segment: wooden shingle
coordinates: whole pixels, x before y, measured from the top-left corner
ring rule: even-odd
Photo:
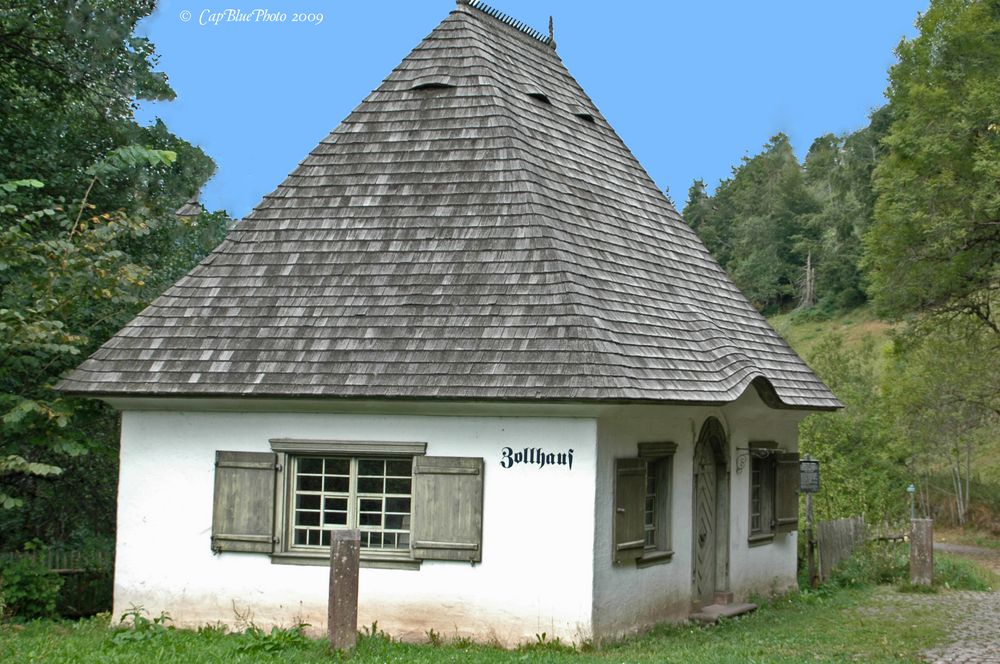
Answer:
[[[550,44],[461,1],[453,12],[205,259],[58,385],[65,392],[95,395],[131,395],[625,401],[722,403],[734,400],[752,384],[775,397],[775,406],[817,409],[839,408],[838,401],[737,290],[568,72]]]

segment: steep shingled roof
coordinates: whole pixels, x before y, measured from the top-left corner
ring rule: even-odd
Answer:
[[[572,77],[550,45],[460,0],[456,8],[206,259],[145,310],[59,385],[62,391],[98,395],[173,395],[367,398],[646,401],[720,403],[735,400],[751,383],[774,406],[827,409],[840,403],[735,288]]]

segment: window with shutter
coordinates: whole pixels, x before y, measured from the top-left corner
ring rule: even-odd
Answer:
[[[212,539],[213,550],[272,553],[272,562],[314,565],[329,565],[330,530],[346,528],[357,529],[361,532],[361,566],[417,569],[423,559],[481,562],[482,546],[484,459],[478,458],[425,456],[426,442],[402,442],[271,439],[273,453],[217,452]]]
[[[223,551],[272,553],[274,542],[274,509],[276,476],[278,471],[276,454],[271,453],[218,451],[216,455],[213,518],[211,544],[213,550],[219,552]]]
[[[425,442],[324,440],[282,438],[269,441],[284,469],[280,474],[277,490],[277,530],[281,535],[281,545],[272,557],[272,562],[327,566],[332,529],[356,529],[360,531],[362,567],[418,568],[420,563],[412,557],[410,549],[414,460],[427,452]]]
[[[646,460],[636,458],[615,459],[614,497],[613,546],[612,558],[614,563],[620,565],[637,560],[644,554],[646,542],[645,527],[646,465]]]
[[[645,462],[644,529],[644,546],[642,555],[635,563],[641,567],[667,562],[672,558],[672,521],[671,494],[673,486],[673,457],[678,446],[672,442],[640,442],[638,446],[639,458]]]
[[[484,460],[480,458],[452,457],[416,457],[414,461],[413,478],[413,512],[411,547],[413,557],[419,559],[477,561],[482,561],[482,543]]]
[[[758,441],[750,443],[749,514],[749,541],[751,545],[772,542],[776,533],[796,531],[798,524],[798,499],[799,475],[798,454],[779,451],[774,441]]]
[[[799,487],[800,485],[799,454],[782,452],[776,455],[774,508],[775,512],[775,528],[777,532],[795,532],[798,527]]]

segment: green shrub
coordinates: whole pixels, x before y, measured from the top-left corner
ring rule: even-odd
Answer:
[[[0,559],[0,588],[2,588],[2,599],[0,605],[7,614],[26,619],[54,617],[60,592],[63,582],[59,575],[49,570],[44,563],[27,556],[14,556],[9,558]]]
[[[909,548],[906,542],[880,542],[876,541],[859,548],[853,555],[835,568],[829,582],[839,587],[858,587],[883,584],[897,585],[900,590],[915,592],[933,592],[940,588],[959,590],[990,590],[992,576],[971,561],[946,555],[936,554],[934,558],[933,587],[915,586],[910,583],[909,568]]]
[[[906,543],[873,541],[857,549],[852,556],[838,565],[833,571],[829,582],[841,587],[857,587],[882,584],[892,584],[901,582],[908,577],[908,547]]]

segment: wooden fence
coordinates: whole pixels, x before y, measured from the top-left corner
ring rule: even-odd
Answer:
[[[52,573],[59,575],[63,581],[57,601],[57,611],[64,617],[82,617],[111,609],[113,586],[113,551],[84,551],[49,548],[35,551],[11,552],[0,553],[0,561],[9,561],[30,560]]]
[[[112,568],[112,556],[108,553],[97,551],[82,551],[47,548],[42,550],[17,552],[0,553],[0,558],[8,560],[31,560],[39,563],[50,571],[61,575],[78,574],[86,572],[110,569]]]
[[[850,556],[857,546],[865,542],[867,535],[867,530],[864,519],[860,517],[849,518],[818,522],[816,528],[816,537],[819,554],[819,575],[821,580],[825,581],[829,579],[832,571],[836,565]]]

